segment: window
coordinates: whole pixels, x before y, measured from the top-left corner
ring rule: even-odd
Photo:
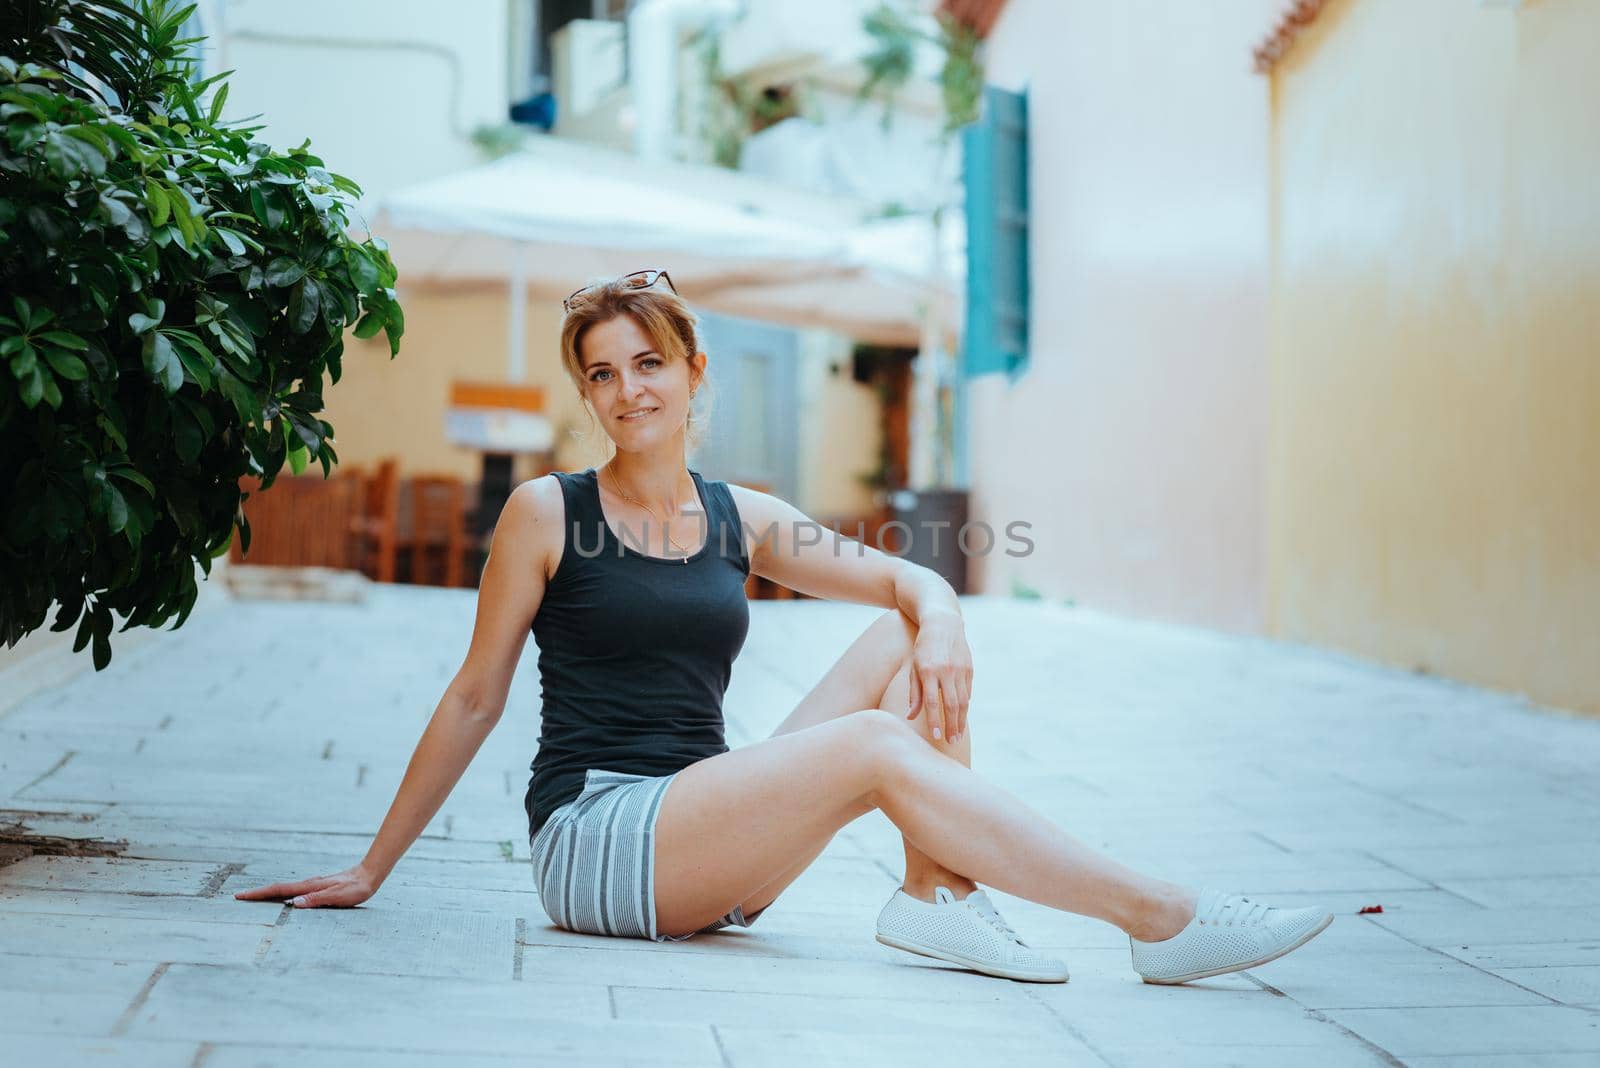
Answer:
[[[1029,247],[1028,132],[1026,95],[985,86],[980,119],[963,131],[963,171],[968,248],[966,330],[964,340],[964,369],[968,377],[1005,370],[1015,377],[1025,369],[1029,350]]]

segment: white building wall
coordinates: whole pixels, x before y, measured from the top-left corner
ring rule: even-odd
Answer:
[[[332,170],[359,181],[369,198],[407,184],[470,167],[483,160],[470,138],[475,128],[506,122],[512,51],[509,5],[502,0],[336,0],[234,0],[218,6],[207,33],[212,34],[216,69],[234,69],[225,114],[232,119],[261,114],[267,126],[259,136],[279,147],[293,147],[308,137]]]
[[[1020,584],[1043,594],[1120,612],[1246,631],[1262,629],[1265,581],[1264,457],[1267,409],[1268,165],[1268,83],[1250,72],[1251,48],[1278,14],[1279,0],[1230,0],[1177,4],[1162,0],[1010,0],[988,41],[989,81],[1029,92],[1031,222],[1031,350],[1028,370],[1013,384],[1002,373],[972,380],[970,433],[974,515],[1002,530],[1009,521],[1030,521],[1036,549],[1023,559],[996,554],[978,562],[979,589],[1004,594]]]

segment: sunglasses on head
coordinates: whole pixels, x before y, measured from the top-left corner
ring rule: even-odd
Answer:
[[[569,313],[584,304],[597,292],[611,285],[618,285],[629,290],[650,288],[658,281],[664,280],[668,288],[676,295],[677,291],[666,270],[661,269],[647,269],[629,273],[617,279],[601,281],[579,288],[562,301],[563,311]]]

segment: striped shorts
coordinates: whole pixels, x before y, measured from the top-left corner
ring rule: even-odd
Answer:
[[[748,927],[756,917],[745,918],[741,905],[700,931],[678,936],[657,934],[654,892],[655,826],[661,800],[674,775],[653,777],[589,768],[581,795],[553,812],[531,842],[533,871],[542,906],[556,926],[582,933],[643,938],[658,941],[678,941],[733,925]]]

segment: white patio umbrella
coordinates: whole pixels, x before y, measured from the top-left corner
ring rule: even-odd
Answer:
[[[796,326],[831,328],[864,341],[917,346],[929,308],[947,309],[960,298],[951,285],[935,286],[914,253],[907,255],[904,220],[889,230],[826,225],[741,208],[713,191],[689,191],[681,168],[664,178],[629,172],[629,157],[566,147],[526,152],[392,193],[379,202],[373,228],[389,242],[404,284],[502,279],[511,285],[508,374],[513,382],[522,379],[523,293],[558,300],[591,278],[647,267],[666,267],[678,289],[691,303],[710,310]],[[718,175],[723,187],[738,176]]]

